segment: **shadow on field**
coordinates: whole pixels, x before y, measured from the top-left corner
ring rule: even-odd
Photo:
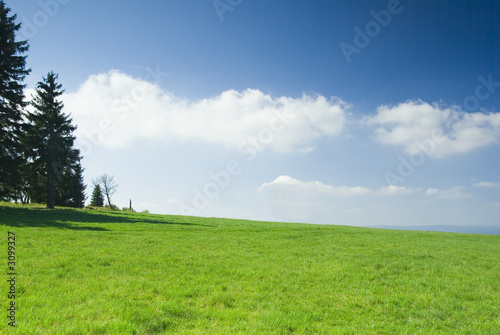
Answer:
[[[21,208],[0,206],[0,224],[15,227],[51,227],[74,230],[107,231],[109,230],[101,227],[76,225],[77,224],[87,223],[91,224],[108,223],[140,223],[163,224],[190,225],[197,225],[193,223],[181,222],[171,222],[167,221],[163,218],[156,220],[140,217],[135,218],[129,215],[120,215],[120,212],[106,212],[106,214],[97,212],[67,209],[52,209],[54,210],[35,208]]]

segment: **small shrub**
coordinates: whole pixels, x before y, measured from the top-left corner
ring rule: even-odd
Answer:
[[[123,206],[122,211],[132,212],[136,212],[133,208],[131,209],[128,207],[124,207]]]
[[[118,211],[120,210],[119,207],[113,204],[110,205],[112,206],[107,205],[104,207],[111,210]]]

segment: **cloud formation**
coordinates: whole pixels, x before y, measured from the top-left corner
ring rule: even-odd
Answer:
[[[378,218],[390,208],[392,214],[392,204],[396,203],[400,204],[402,199],[420,190],[412,189],[401,186],[390,185],[379,189],[373,189],[361,186],[333,186],[317,181],[305,182],[283,174],[270,182],[263,183],[258,190],[263,206],[279,220],[321,223],[336,223],[341,224],[349,222],[373,222],[374,215]],[[397,211],[405,211],[400,207]]]
[[[473,196],[472,194],[468,193],[465,192],[466,188],[459,186],[454,186],[447,190],[441,190],[433,188],[430,188],[426,190],[425,194],[429,196],[433,196],[438,197],[444,199],[461,199],[472,198]]]
[[[216,96],[198,100],[184,99],[162,89],[159,85],[112,69],[108,72],[90,76],[76,92],[64,94],[65,111],[71,114],[75,122],[79,127],[76,134],[80,146],[126,147],[138,139],[148,139],[184,142],[188,141],[220,145],[231,148],[241,148],[252,141],[277,152],[309,152],[315,149],[315,141],[321,138],[340,135],[346,126],[349,104],[337,97],[328,99],[321,95],[305,94],[301,98],[275,97],[256,89],[248,89],[243,91],[227,90]],[[375,139],[382,144],[403,146],[408,154],[422,151],[429,156],[439,158],[466,153],[491,144],[500,142],[500,113],[469,113],[456,106],[444,106],[436,103],[431,104],[418,100],[411,100],[395,105],[381,105],[375,115],[363,118],[363,123],[375,127]]]
[[[284,175],[277,178],[271,182],[262,184],[258,192],[268,191],[275,192],[282,192],[287,193],[291,192],[297,195],[307,196],[320,195],[331,195],[344,197],[349,196],[363,195],[373,192],[369,189],[358,186],[354,187],[342,186],[336,187],[324,184],[318,181],[308,182],[304,182],[285,175]]]
[[[346,121],[346,111],[349,106],[339,98],[328,99],[320,95],[304,95],[300,98],[282,97],[273,97],[255,89],[248,89],[242,92],[231,90],[225,91],[214,97],[193,101],[177,97],[172,93],[165,91],[155,84],[114,70],[109,72],[91,76],[76,92],[65,94],[64,99],[66,111],[71,113],[74,120],[79,126],[76,134],[80,144],[85,143],[113,148],[128,145],[139,138],[182,141],[190,141],[217,144],[232,148],[236,148],[253,136],[272,150],[284,152],[314,150],[314,140],[322,137],[339,135],[344,128]]]
[[[277,178],[271,182],[262,184],[259,189],[259,192],[267,191],[276,194],[283,194],[294,195],[297,197],[327,196],[344,197],[371,195],[375,195],[390,196],[410,194],[418,191],[404,187],[392,185],[380,188],[379,190],[374,190],[360,186],[333,186],[322,183],[318,181],[304,182],[293,178],[289,176],[284,175]]]
[[[472,186],[477,187],[495,188],[500,187],[500,183],[488,182],[482,181],[477,183],[476,183]]]
[[[380,195],[388,196],[397,195],[404,195],[413,193],[419,190],[416,190],[412,189],[402,186],[388,185],[390,186],[383,187],[376,192]]]
[[[442,106],[438,104],[431,104],[418,100],[412,100],[392,106],[385,105],[378,107],[376,115],[365,119],[366,123],[376,126],[375,137],[380,143],[404,146],[406,152],[410,154],[416,151],[423,151],[430,157],[441,158],[457,154],[467,153],[475,149],[499,142],[500,138],[500,113],[492,113],[488,114],[479,112],[471,113],[466,112],[456,106]]]

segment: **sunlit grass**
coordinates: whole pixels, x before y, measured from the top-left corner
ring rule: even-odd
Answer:
[[[338,226],[328,226],[155,215],[139,213],[60,209],[49,211],[40,207],[3,204],[0,208],[0,229],[4,237],[4,259],[6,259],[7,231],[15,231],[17,238],[17,334],[159,334],[163,333],[250,334],[500,334],[500,236],[384,230]],[[0,326],[2,333],[13,333],[5,320]],[[2,280],[1,292],[7,292],[7,280]]]

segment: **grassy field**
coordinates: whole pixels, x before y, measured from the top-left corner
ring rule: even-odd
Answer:
[[[329,226],[156,215],[126,212],[59,209],[50,211],[41,207],[0,204],[1,251],[5,269],[0,288],[3,314],[0,334],[292,334],[500,334],[500,236],[385,230],[338,226]],[[7,236],[9,231],[16,233],[16,329],[7,325],[8,292],[7,257]]]

